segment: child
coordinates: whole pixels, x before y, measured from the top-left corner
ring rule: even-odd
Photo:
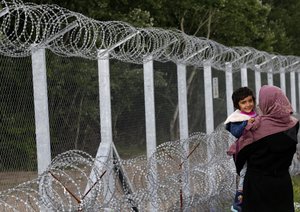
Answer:
[[[227,130],[234,136],[238,139],[241,137],[247,124],[255,121],[254,117],[256,117],[255,104],[255,98],[253,94],[252,90],[247,87],[241,87],[233,92],[232,97],[233,103],[236,110],[229,116],[224,123]],[[244,178],[246,171],[246,163],[242,171],[241,169],[239,182],[233,205],[232,204],[231,211],[240,212],[242,203],[243,191],[243,184]]]

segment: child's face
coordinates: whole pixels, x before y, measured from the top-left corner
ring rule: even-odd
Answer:
[[[243,99],[238,102],[239,108],[242,111],[248,113],[252,111],[254,107],[254,103],[255,104],[252,96],[249,96]]]

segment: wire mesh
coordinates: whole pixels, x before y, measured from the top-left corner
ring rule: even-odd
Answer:
[[[0,142],[0,156],[1,188],[8,188],[20,183],[31,179],[37,177],[36,166],[37,168],[35,135],[35,127],[34,112],[31,67],[31,60],[27,57],[18,59],[10,57],[0,56],[0,79],[1,83],[0,120],[1,129]],[[10,181],[13,175],[14,182]],[[25,172],[27,175],[23,176]]]

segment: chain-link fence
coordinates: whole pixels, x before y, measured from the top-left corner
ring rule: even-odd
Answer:
[[[0,124],[1,126],[0,143],[1,153],[0,160],[1,182],[0,180],[1,189],[7,188],[30,179],[37,176],[36,170],[37,166],[36,152],[35,133],[34,108],[33,101],[32,75],[31,72],[31,61],[29,57],[17,58],[2,56],[0,58],[1,71],[0,75],[1,87],[0,85],[1,94],[1,101],[0,106],[1,120]]]

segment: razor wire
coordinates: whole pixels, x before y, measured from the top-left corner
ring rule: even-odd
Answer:
[[[19,0],[14,0],[10,1],[2,0],[1,3],[2,9],[0,13],[0,50],[1,54],[14,57],[22,57],[29,56],[33,47],[42,48],[47,48],[59,55],[66,56],[77,56],[95,60],[104,57],[105,53],[109,53],[109,57],[113,58],[126,62],[141,64],[147,60],[151,59],[164,62],[169,61],[198,67],[202,67],[204,62],[209,62],[212,67],[221,70],[225,70],[225,63],[232,63],[233,70],[237,70],[246,64],[250,69],[262,72],[269,72],[272,67],[272,73],[277,73],[282,72],[285,68],[289,71],[295,71],[299,70],[300,58],[295,56],[283,56],[260,51],[250,47],[227,47],[209,39],[192,36],[176,30],[166,30],[158,28],[136,28],[126,23],[118,21],[98,21],[87,17],[81,14],[60,7],[56,5],[39,5],[31,3],[24,3]]]
[[[0,193],[0,211],[22,211],[25,207],[27,211],[35,211],[43,209],[49,209],[57,211],[103,211],[107,209],[114,211],[147,211],[150,204],[159,211],[183,211],[187,209],[205,211],[212,209],[223,212],[231,203],[235,190],[236,176],[233,160],[224,152],[235,139],[221,124],[212,134],[194,133],[188,139],[166,142],[158,146],[155,151],[148,160],[144,155],[127,160],[117,159],[108,159],[104,163],[102,158],[94,158],[84,152],[77,150],[70,150],[55,157],[45,172],[39,175],[37,179],[24,183]],[[289,173],[294,174],[299,173],[299,167],[292,165]],[[183,163],[189,163],[188,169],[184,168]],[[188,144],[189,148],[188,153],[183,147]],[[91,179],[91,169],[96,177]],[[107,183],[108,178],[113,183]],[[112,162],[115,168],[110,167]]]
[[[196,208],[222,208],[227,203],[231,203],[235,185],[235,168],[231,158],[223,152],[234,139],[223,127],[220,127],[210,135],[202,133],[195,133],[185,140],[169,141],[158,146],[156,150],[148,160],[144,155],[129,160],[115,159],[107,159],[104,164],[100,158],[93,158],[86,153],[78,150],[70,150],[55,157],[45,172],[39,175],[37,179],[22,184],[0,193],[0,210],[22,211],[25,207],[27,211],[34,211],[42,209],[49,209],[57,211],[101,211],[105,209],[110,209],[114,211],[146,211],[150,204],[160,211],[175,211]],[[189,155],[183,147],[187,143],[189,147]],[[184,163],[189,163],[189,168],[185,170]],[[91,178],[90,174],[93,169],[95,179]],[[111,162],[116,166],[111,169]],[[114,183],[107,183],[108,178]],[[122,171],[123,177],[119,178]],[[185,189],[189,193],[183,193]]]

